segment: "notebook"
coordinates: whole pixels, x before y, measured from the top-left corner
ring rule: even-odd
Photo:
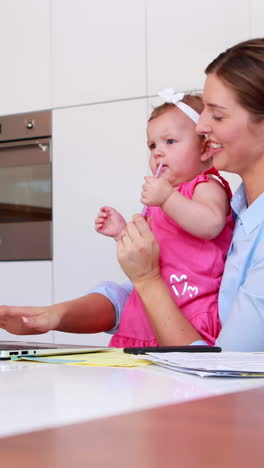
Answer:
[[[107,349],[105,347],[98,347],[94,346],[90,347],[86,347],[82,345],[72,345],[48,343],[33,342],[17,341],[0,341],[0,360],[11,359],[12,356],[24,356],[29,355],[38,356],[42,356],[66,354],[75,354],[92,352],[96,352]]]

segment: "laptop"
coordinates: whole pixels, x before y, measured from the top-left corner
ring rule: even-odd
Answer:
[[[97,346],[86,347],[83,345],[72,345],[48,343],[33,342],[17,341],[0,341],[0,360],[4,360],[11,359],[13,355],[18,357],[23,356],[27,356],[31,355],[36,356],[42,356],[71,354],[75,354],[102,351],[110,348],[107,347],[95,347]]]

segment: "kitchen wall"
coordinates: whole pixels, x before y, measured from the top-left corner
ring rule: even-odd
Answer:
[[[129,219],[133,213],[142,210],[139,201],[143,176],[148,170],[145,130],[147,115],[159,89],[172,86],[177,90],[199,89],[203,87],[205,66],[221,51],[240,40],[263,35],[264,7],[262,0],[224,0],[220,2],[208,0],[144,0],[1,0],[0,35],[1,40],[0,115],[47,109],[53,109],[53,189],[54,237],[53,262],[0,263],[1,296],[0,303],[43,305],[76,297],[85,293],[102,279],[121,281],[124,277],[115,258],[115,246],[113,240],[94,233],[94,219],[100,206],[107,204],[114,206]],[[62,335],[57,332],[41,339],[101,344],[107,343],[109,338],[104,334],[93,336]],[[228,175],[233,190],[238,186],[239,178]]]

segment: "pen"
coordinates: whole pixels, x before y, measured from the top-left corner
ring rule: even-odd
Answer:
[[[159,353],[180,352],[197,353],[220,352],[222,351],[221,347],[214,346],[200,345],[189,345],[185,346],[168,346],[146,347],[136,347],[132,348],[128,347],[123,349],[124,352],[130,354],[136,354]]]

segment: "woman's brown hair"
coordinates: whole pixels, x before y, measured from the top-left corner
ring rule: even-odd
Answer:
[[[206,74],[214,73],[218,77],[235,92],[238,103],[249,112],[256,120],[260,120],[264,119],[264,38],[258,38],[245,41],[235,45],[222,53],[208,65],[205,71]]]

